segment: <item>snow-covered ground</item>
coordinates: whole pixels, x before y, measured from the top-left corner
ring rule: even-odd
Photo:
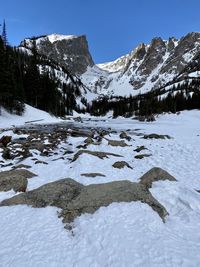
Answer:
[[[3,128],[8,128],[10,127],[22,125],[28,122],[37,120],[38,122],[36,123],[55,123],[61,121],[61,119],[59,119],[56,117],[52,116],[48,113],[44,111],[37,109],[29,105],[25,105],[25,111],[23,115],[23,116],[14,115],[7,112],[2,108],[0,116],[0,129]]]
[[[154,183],[151,191],[155,198],[164,205],[169,213],[164,224],[160,218],[148,205],[139,202],[112,204],[108,207],[102,207],[93,215],[85,214],[75,220],[73,234],[67,231],[57,215],[58,209],[51,207],[38,209],[25,206],[0,207],[0,267],[10,266],[14,267],[23,266],[96,267],[118,267],[146,266],[175,267],[179,266],[192,267],[200,267],[200,194],[195,190],[200,190],[200,111],[193,111],[184,111],[180,115],[168,114],[160,116],[155,122],[150,123],[140,122],[130,119],[119,118],[115,119],[103,118],[83,118],[83,123],[79,126],[96,127],[110,127],[117,132],[105,138],[119,140],[119,132],[124,129],[133,139],[126,143],[131,146],[122,148],[109,146],[105,139],[100,146],[89,145],[88,149],[96,151],[103,151],[116,153],[122,155],[122,159],[112,157],[102,160],[90,155],[82,155],[76,162],[71,162],[72,154],[68,155],[63,159],[52,161],[61,156],[64,149],[76,150],[76,146],[83,143],[85,138],[77,138],[69,137],[66,143],[59,144],[58,155],[43,157],[36,152],[34,156],[49,163],[48,165],[36,164],[29,158],[21,162],[32,166],[31,171],[39,175],[29,180],[28,191],[44,184],[63,178],[70,177],[84,184],[101,183],[127,179],[133,181],[138,181],[139,177],[155,166],[163,168],[176,178],[177,182],[162,181]],[[32,111],[20,120],[16,119],[13,124],[19,125],[28,120],[39,119],[45,119],[44,123],[56,121],[50,117],[45,117],[44,112],[34,117]],[[172,139],[157,139],[147,140],[136,134],[145,134],[155,133],[171,135]],[[144,150],[140,154],[146,153],[153,155],[142,159],[133,158],[137,153],[133,150],[142,144],[149,150]],[[116,169],[111,166],[117,160],[123,160],[129,163],[133,168]],[[80,175],[91,172],[103,173],[106,177],[87,178]],[[14,192],[8,192],[0,193],[0,200],[13,196]],[[8,120],[4,119],[5,125],[9,125]],[[1,120],[0,127],[8,127],[3,125]],[[1,170],[9,170],[9,166]]]

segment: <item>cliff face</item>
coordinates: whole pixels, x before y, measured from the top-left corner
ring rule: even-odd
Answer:
[[[180,76],[191,62],[195,62],[196,57],[200,54],[200,33],[196,32],[192,32],[178,40],[174,38],[170,38],[167,40],[163,40],[159,37],[153,38],[150,44],[141,44],[130,52],[130,53],[112,62],[96,65],[100,70],[91,70],[82,76],[83,81],[88,80],[91,86],[93,86],[95,91],[105,94],[116,95],[120,95],[122,96],[131,94],[136,95],[139,93],[144,93],[164,86],[175,79]],[[96,79],[92,76],[97,72]],[[90,83],[93,79],[94,83]]]
[[[60,65],[67,68],[72,74],[80,75],[86,71],[88,66],[93,67],[94,63],[89,51],[86,36],[75,36],[71,35],[69,36],[52,34],[52,35],[43,36],[29,39],[25,39],[25,40],[21,42],[20,46],[31,49],[35,43],[38,54],[44,55],[55,61]]]

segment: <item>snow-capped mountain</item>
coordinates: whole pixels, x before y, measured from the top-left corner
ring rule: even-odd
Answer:
[[[35,44],[38,53],[46,56],[50,59],[55,61],[62,66],[68,69],[72,74],[79,75],[85,72],[88,66],[93,67],[94,63],[88,49],[88,44],[85,36],[65,35],[54,34],[50,34],[52,35],[47,35],[38,37],[28,38],[21,42],[20,46],[25,48],[32,49]]]
[[[126,54],[126,55],[119,58],[113,61],[99,64],[97,64],[98,67],[109,72],[114,72],[122,70],[127,63],[128,63],[130,59],[130,55],[128,54]]]
[[[174,37],[164,40],[159,37],[153,38],[150,44],[146,44],[142,43],[129,53],[119,58],[114,61],[101,64],[94,64],[93,60],[88,48],[88,44],[85,36],[63,35],[53,34],[44,36],[25,39],[20,45],[21,49],[33,49],[34,43],[39,54],[44,55],[50,60],[54,61],[59,65],[67,69],[70,74],[81,81],[83,85],[89,93],[86,97],[89,101],[101,95],[125,96],[142,94],[168,85],[173,82],[188,78],[185,72],[189,65],[192,73],[193,64],[198,56],[200,49],[200,33],[196,32],[192,32],[178,40]]]
[[[195,60],[199,53],[200,49],[200,33],[195,33],[193,32],[178,40],[174,38],[169,38],[169,40],[163,40],[160,38],[153,38],[150,44],[141,44],[128,54],[112,62],[101,64],[88,68],[86,73],[81,76],[82,81],[96,92],[100,94],[111,95],[117,95],[126,96],[131,94],[134,95],[145,93],[151,90],[164,86],[178,77],[180,78],[180,75],[188,65]]]

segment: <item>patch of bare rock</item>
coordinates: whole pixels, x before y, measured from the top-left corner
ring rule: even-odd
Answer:
[[[72,160],[72,161],[76,161],[82,154],[86,154],[91,155],[97,157],[101,159],[108,158],[108,156],[123,157],[120,155],[108,152],[93,151],[87,150],[80,150],[76,153],[75,154]]]
[[[127,167],[131,169],[133,169],[127,162],[123,161],[118,161],[116,162],[112,165],[115,169],[116,168],[121,169],[125,167]]]
[[[127,181],[128,180],[111,182],[100,184],[96,184],[85,186],[69,178],[46,184],[34,190],[17,195],[9,199],[3,200],[0,204],[0,206],[23,205],[29,205],[38,208],[49,206],[54,206],[62,209],[60,215],[63,219],[63,222],[67,224],[67,228],[77,217],[85,213],[89,213],[92,214],[101,207],[105,207],[115,202],[125,202],[140,201],[149,205],[160,217],[164,221],[168,213],[164,206],[154,198],[149,190],[153,182],[161,180],[165,180],[176,181],[176,179],[165,171],[159,168],[153,168],[143,176],[140,179],[139,183]]]
[[[0,191],[8,191],[13,189],[16,192],[25,192],[27,188],[28,182],[27,178],[28,179],[33,177],[36,176],[35,174],[29,171],[24,169],[19,169],[21,170],[15,170],[0,172]]]

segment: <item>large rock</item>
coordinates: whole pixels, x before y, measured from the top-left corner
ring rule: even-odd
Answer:
[[[9,178],[11,177],[22,176],[27,179],[31,178],[37,175],[27,170],[23,169],[16,169],[14,170],[0,172],[0,179],[5,177]]]
[[[108,141],[108,145],[115,146],[123,147],[130,146],[126,144],[124,140],[111,140],[107,139]]]
[[[80,156],[84,154],[86,154],[90,155],[95,156],[101,159],[108,158],[108,156],[123,157],[120,155],[108,152],[93,151],[87,150],[79,150],[74,156],[72,161],[76,161],[79,157]]]
[[[4,147],[8,146],[6,145],[11,142],[12,138],[12,136],[2,136],[0,139],[0,145],[1,143]]]
[[[35,176],[35,174],[27,170],[10,170],[12,171],[8,171],[0,172],[0,191],[8,191],[13,189],[16,192],[25,192],[27,188],[28,183],[27,179]]]
[[[61,208],[66,208],[67,204],[74,198],[78,195],[83,187],[84,186],[75,181],[69,178],[68,179],[64,179],[54,182],[46,184],[34,190],[21,194],[18,195],[6,200],[2,201],[0,205],[3,206],[20,205],[24,204],[39,208],[49,206],[55,206]]]
[[[162,181],[167,180],[172,181],[176,181],[176,179],[166,171],[160,168],[156,167],[154,167],[146,173],[140,178],[140,184],[142,184],[147,188],[151,188],[153,182],[159,181],[162,180]]]
[[[0,204],[2,206],[20,205],[24,204],[39,208],[49,206],[54,206],[62,209],[60,215],[63,219],[63,222],[68,224],[73,222],[75,218],[85,213],[90,213],[92,214],[101,207],[106,207],[112,203],[140,201],[149,205],[161,218],[164,222],[168,213],[164,206],[156,200],[148,189],[154,181],[165,180],[175,181],[176,179],[162,169],[154,168],[141,177],[140,183],[134,183],[126,180],[122,181],[116,181],[108,183],[91,185],[85,186],[69,178],[50,183],[42,186],[37,189],[24,193],[18,195],[6,200],[3,200]]]
[[[117,181],[103,184],[96,184],[87,186],[82,189],[80,194],[68,204],[66,208],[60,213],[63,218],[63,223],[70,223],[77,217],[84,213],[90,213],[92,214],[102,206],[106,207],[107,206],[114,202],[125,202],[140,201],[147,204],[152,207],[153,210],[157,212],[160,217],[161,217],[163,221],[168,213],[164,207],[159,203],[143,185],[137,183],[133,183],[129,181]]]
[[[140,201],[147,204],[152,207],[153,210],[157,212],[160,217],[164,220],[166,215],[168,214],[166,210],[151,194],[142,184],[137,183],[133,183],[129,181],[119,181],[102,184],[99,184],[84,186],[71,179],[64,179],[44,185],[35,190],[20,194],[9,199],[3,200],[0,204],[2,206],[20,205],[24,204],[39,208],[49,206],[55,206],[62,209],[60,216],[63,217],[63,223],[71,223],[77,217],[85,213],[93,213],[102,206],[106,207],[107,206],[114,202],[125,202]]]
[[[127,167],[133,169],[127,162],[123,161],[119,161],[115,162],[112,166],[115,168],[121,169],[125,167]]]

